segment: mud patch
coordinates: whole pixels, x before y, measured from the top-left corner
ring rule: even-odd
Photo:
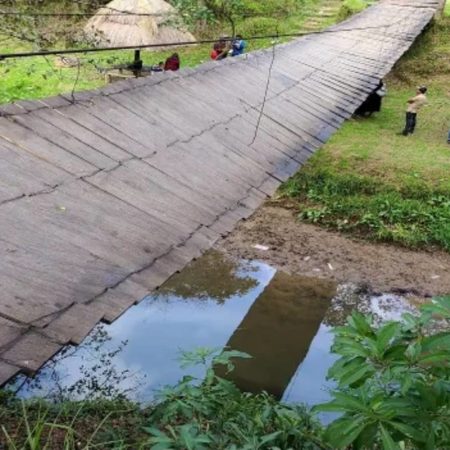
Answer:
[[[279,269],[292,273],[332,279],[340,283],[352,283],[369,286],[376,292],[413,293],[420,297],[426,297],[450,293],[450,255],[444,252],[418,252],[387,245],[368,243],[352,239],[335,232],[330,232],[315,226],[299,222],[292,211],[284,208],[266,205],[246,221],[241,223],[233,233],[218,244],[218,248],[234,257],[241,258],[262,260]],[[255,245],[268,247],[267,251],[255,248]]]

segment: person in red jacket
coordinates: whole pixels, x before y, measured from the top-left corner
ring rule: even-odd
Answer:
[[[168,58],[167,59],[164,66],[164,70],[167,71],[178,71],[180,68],[180,59],[178,54],[174,53],[173,55]]]
[[[213,49],[210,55],[212,60],[220,60],[226,58],[228,54],[229,48],[227,45],[226,41],[222,40],[220,40],[214,44]]]

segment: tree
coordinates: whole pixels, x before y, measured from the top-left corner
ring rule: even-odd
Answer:
[[[233,37],[236,33],[236,22],[238,18],[243,16],[245,12],[245,6],[243,0],[172,0],[172,3],[182,16],[185,22],[191,25],[194,25],[199,22],[228,22],[231,27]]]
[[[6,37],[12,38],[31,45],[35,49],[49,48],[56,43],[60,44],[72,45],[75,41],[83,39],[82,27],[80,23],[86,20],[86,16],[64,16],[64,14],[92,14],[101,6],[105,4],[108,0],[92,0],[88,2],[80,0],[3,0],[0,11],[12,13],[0,15],[1,34]],[[62,14],[59,17],[40,15],[44,13]]]

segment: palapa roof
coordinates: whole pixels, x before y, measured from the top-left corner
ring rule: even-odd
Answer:
[[[99,10],[97,14],[90,19],[85,27],[86,34],[98,44],[108,46],[128,46],[165,43],[170,42],[195,42],[195,37],[186,30],[179,27],[177,12],[170,4],[163,0],[114,0]],[[151,14],[150,16],[128,15],[127,12],[137,14]]]

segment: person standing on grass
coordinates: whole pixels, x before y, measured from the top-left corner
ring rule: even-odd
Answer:
[[[408,105],[406,115],[406,123],[405,128],[402,134],[405,136],[407,136],[414,133],[416,125],[417,119],[417,114],[420,109],[427,103],[427,97],[426,95],[427,91],[427,87],[423,86],[419,86],[417,90],[416,95],[408,100]]]

